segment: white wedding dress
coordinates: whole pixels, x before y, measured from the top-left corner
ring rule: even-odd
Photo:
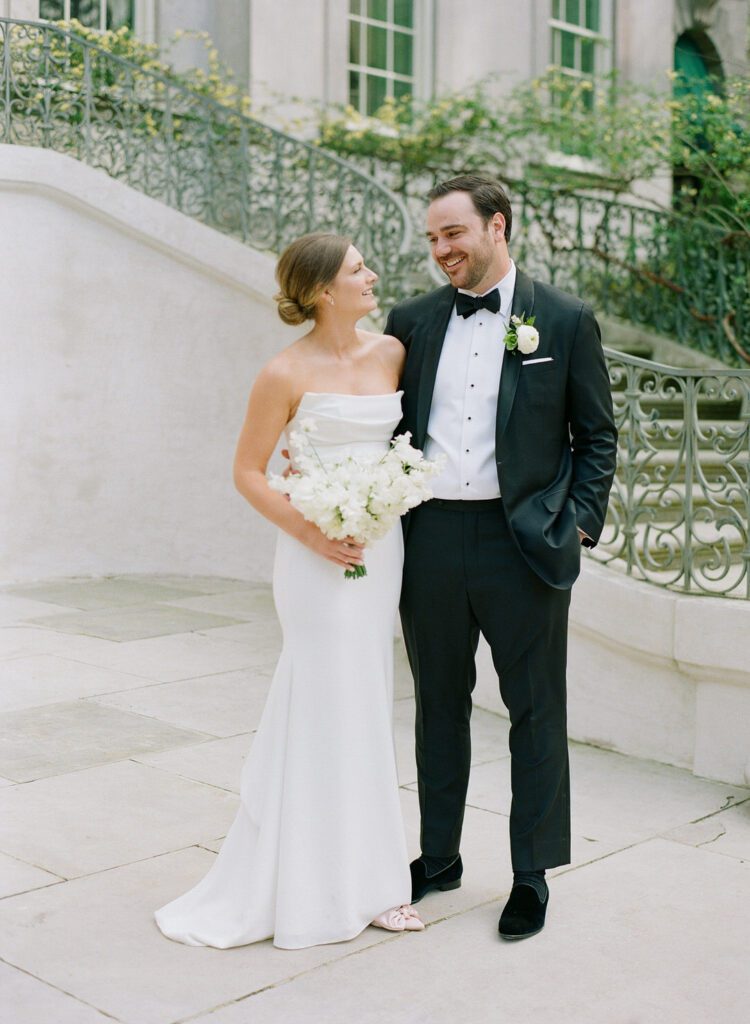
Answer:
[[[194,888],[155,912],[156,923],[167,937],[188,944],[227,948],[273,937],[275,946],[290,949],[348,940],[357,935],[379,914],[410,901],[411,882],[398,790],[393,734],[393,637],[400,590],[403,550],[400,525],[365,550],[366,577],[346,580],[343,568],[322,558],[282,531],[278,535],[273,580],[274,600],[283,631],[283,646],[261,721],[242,772],[239,811],[210,870]],[[350,454],[384,452],[401,415],[400,393],[368,396],[306,393],[288,430],[310,417],[316,424],[309,436],[324,461]]]

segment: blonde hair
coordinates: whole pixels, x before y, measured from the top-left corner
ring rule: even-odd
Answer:
[[[278,305],[279,316],[286,324],[297,325],[315,316],[315,307],[323,292],[334,280],[352,243],[350,239],[334,233],[317,232],[304,235],[292,242],[283,252],[276,265],[276,278],[281,290],[274,298]]]

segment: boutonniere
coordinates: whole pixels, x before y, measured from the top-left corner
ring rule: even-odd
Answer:
[[[510,352],[520,351],[524,356],[535,352],[539,344],[539,333],[534,326],[535,320],[534,316],[526,318],[525,313],[520,316],[511,315],[509,328],[503,339],[506,349]]]

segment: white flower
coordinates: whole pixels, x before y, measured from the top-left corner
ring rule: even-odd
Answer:
[[[317,421],[312,417],[308,417],[300,421],[300,426],[301,430],[305,433],[309,433],[314,431],[317,425]]]
[[[517,315],[511,315],[510,319],[511,323],[517,326],[523,323],[522,318]]]
[[[364,545],[384,536],[404,513],[432,496],[426,481],[442,469],[444,460],[426,461],[421,453],[410,445],[410,434],[398,436],[380,459],[371,459],[349,456],[339,461],[322,461],[309,437],[293,431],[289,439],[291,448],[295,449],[295,468],[299,471],[286,477],[269,477],[269,484],[273,489],[288,495],[292,504],[308,520],[315,523],[331,540],[353,535]],[[351,570],[350,575],[362,575],[361,570]]]
[[[525,355],[535,352],[539,344],[539,332],[532,326],[526,324],[517,327],[516,333],[519,351]]]

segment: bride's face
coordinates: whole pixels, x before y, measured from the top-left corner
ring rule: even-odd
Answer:
[[[367,267],[362,256],[352,244],[348,250],[336,277],[325,293],[333,312],[363,316],[377,308],[377,301],[373,293],[373,287],[379,276]]]

